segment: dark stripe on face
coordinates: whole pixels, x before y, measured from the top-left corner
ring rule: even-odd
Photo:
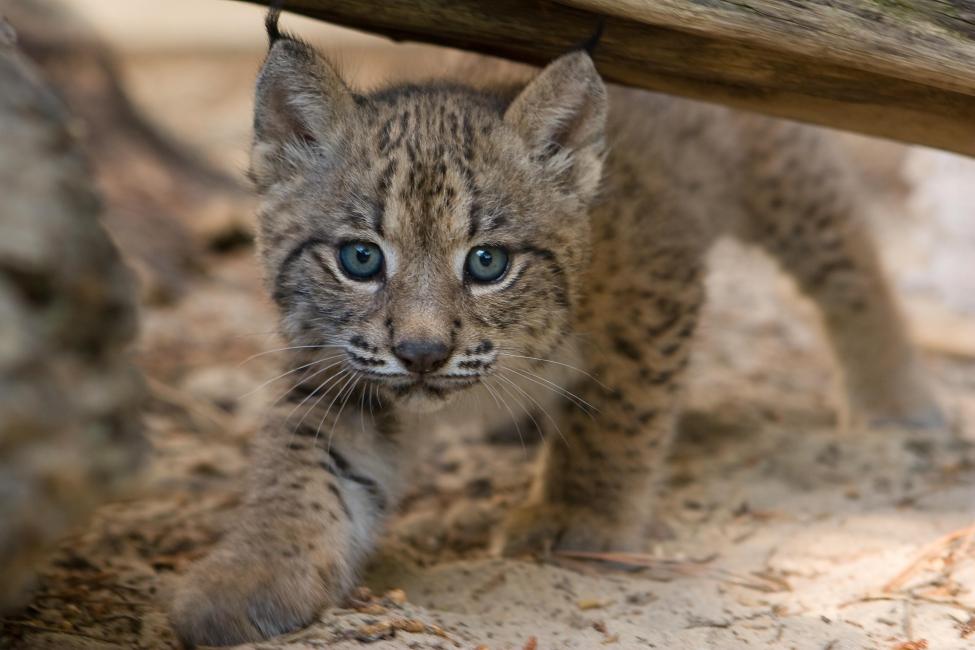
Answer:
[[[362,196],[355,196],[344,203],[342,207],[343,213],[343,221],[348,224],[353,228],[364,230],[375,230],[381,234],[382,222],[382,212],[385,209],[375,202]],[[377,221],[377,212],[379,216]]]
[[[379,348],[370,344],[365,338],[359,335],[354,335],[349,340],[349,344],[353,347],[368,352],[375,353],[379,353]]]
[[[280,265],[274,283],[273,298],[277,304],[282,305],[289,294],[286,288],[287,274],[295,262],[309,249],[316,246],[327,246],[331,243],[318,237],[312,237],[305,240],[293,248],[286,256]]]
[[[378,136],[377,146],[381,154],[385,154],[390,146],[390,135],[393,124],[393,118],[389,118],[383,125]]]
[[[561,266],[557,264],[555,254],[549,249],[529,245],[514,250],[516,252],[527,253],[535,255],[545,260],[550,261],[561,271]]]
[[[468,235],[470,238],[474,238],[480,230],[481,222],[481,209],[480,204],[476,198],[472,198],[470,206],[468,218],[469,222]]]
[[[386,362],[380,359],[364,357],[350,352],[349,355],[351,359],[367,367],[378,367],[385,366]]]
[[[468,216],[469,223],[468,232],[468,236],[472,238],[479,232],[481,225],[482,212],[480,192],[475,182],[474,175],[467,162],[459,162],[459,168],[463,181],[465,191],[470,198],[470,206]]]
[[[509,221],[508,216],[504,213],[499,212],[491,215],[486,224],[483,225],[483,231],[487,233],[492,233],[508,225]]]
[[[340,282],[340,280],[332,270],[328,263],[322,256],[320,250],[316,249],[312,249],[310,252],[319,264],[320,268],[331,277],[334,282]]]
[[[525,263],[519,270],[517,274],[507,285],[502,291],[506,291],[515,287],[527,271],[531,266],[531,263]]]
[[[566,276],[562,267],[559,263],[555,254],[549,249],[528,245],[516,250],[515,252],[527,253],[535,256],[544,261],[558,278],[559,283],[555,297],[557,303],[561,306],[567,309],[571,309]]]
[[[465,114],[463,120],[463,154],[466,161],[469,162],[474,158],[474,129],[469,116]]]
[[[381,236],[383,236],[383,225],[388,197],[391,190],[393,177],[397,171],[398,163],[398,158],[391,158],[383,170],[378,180],[377,187],[378,202],[375,207],[373,214],[373,221],[372,228]]]

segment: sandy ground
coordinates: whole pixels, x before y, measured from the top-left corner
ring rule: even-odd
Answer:
[[[905,211],[910,189],[897,186],[879,164],[904,153],[894,146],[856,144],[861,160],[871,161],[881,240],[953,425],[946,431],[845,430],[837,414],[836,378],[813,311],[762,256],[729,243],[716,249],[709,281],[711,297],[702,325],[680,440],[660,495],[661,536],[648,542],[646,555],[624,558],[626,567],[564,557],[513,561],[490,557],[485,545],[504,509],[524,498],[536,450],[470,430],[442,430],[427,441],[429,460],[362,582],[371,591],[298,633],[253,648],[464,648],[468,649],[643,648],[953,649],[975,644],[975,563],[972,558],[975,511],[975,347],[969,344],[975,324],[912,287],[910,279],[926,263],[914,242],[926,226]],[[240,364],[253,354],[276,348],[273,312],[260,286],[252,251],[247,247],[205,257],[202,272],[179,303],[147,308],[137,354],[153,388],[145,420],[155,451],[142,487],[128,501],[104,507],[90,525],[64,544],[41,577],[36,596],[24,615],[0,622],[0,648],[169,648],[177,646],[163,613],[175,577],[210,548],[231,521],[250,439],[265,404],[286,388],[280,384],[246,395],[279,372],[274,353]],[[241,167],[249,117],[249,84],[258,59],[252,55],[178,60],[141,55],[125,67],[140,103],[171,130],[202,145],[210,157],[232,168]]]

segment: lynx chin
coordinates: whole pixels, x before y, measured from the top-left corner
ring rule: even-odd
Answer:
[[[543,549],[643,550],[653,509],[653,495],[674,431],[704,288],[704,256],[718,237],[732,236],[765,249],[819,307],[842,373],[851,413],[865,420],[931,425],[940,421],[864,227],[856,183],[824,134],[813,128],[642,91],[605,86],[586,51],[572,51],[528,78],[521,67],[477,58],[463,76],[479,86],[442,81],[391,86],[365,94],[348,87],[331,63],[302,41],[278,31],[276,11],[267,20],[271,44],[257,83],[251,175],[259,196],[259,256],[299,378],[288,397],[270,410],[254,448],[248,491],[235,523],[217,548],[185,575],[170,613],[177,632],[186,643],[216,645],[258,640],[307,625],[326,606],[341,603],[416,467],[412,454],[438,418],[481,413],[474,405],[495,407],[483,416],[493,423],[528,414],[546,438],[535,486],[497,534],[497,551],[515,555]]]

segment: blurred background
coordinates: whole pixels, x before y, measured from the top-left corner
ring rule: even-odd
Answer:
[[[246,179],[254,80],[266,47],[262,7],[228,0],[44,0],[21,0],[3,7],[25,50],[83,123],[83,142],[105,202],[104,222],[139,278],[141,332],[133,352],[150,388],[144,421],[153,451],[140,493],[106,508],[59,553],[40,579],[40,592],[23,618],[0,627],[0,638],[25,647],[82,647],[81,637],[94,635],[125,647],[170,647],[173,642],[161,610],[171,579],[211,546],[232,513],[249,442],[265,405],[287,387],[271,380],[281,372],[274,318],[253,258],[253,202]],[[690,389],[690,410],[664,515],[674,530],[654,549],[662,558],[727,553],[731,567],[760,564],[780,578],[818,553],[834,553],[816,576],[793,577],[789,592],[743,608],[802,601],[814,628],[844,600],[869,591],[871,577],[907,562],[917,546],[971,522],[975,500],[968,447],[975,435],[975,159],[847,134],[835,134],[852,158],[871,201],[869,219],[916,339],[929,364],[952,424],[948,437],[895,448],[889,437],[864,435],[860,449],[838,436],[834,372],[813,311],[763,256],[729,242],[714,252],[708,305]],[[449,431],[431,439],[430,473],[420,478],[390,534],[396,552],[428,567],[455,560],[477,563],[504,508],[525,494],[531,450],[503,438],[484,442],[476,432]],[[404,45],[286,14],[282,25],[331,55],[353,85],[367,89],[418,65],[435,77],[438,49]],[[851,643],[894,635],[881,620],[902,615],[885,603],[849,614]],[[527,640],[532,625],[578,631],[578,620],[534,610],[519,629],[492,632],[514,644]],[[413,579],[410,594],[466,579],[446,568],[443,573],[374,578],[375,584],[399,587]],[[683,603],[682,584],[653,584],[658,599],[687,609],[725,601],[723,592]],[[936,611],[916,615],[930,638],[959,639],[953,620]],[[969,594],[973,571],[956,576],[945,563],[936,568],[954,599]],[[426,612],[452,611],[446,597],[420,600]],[[791,545],[780,565],[771,559],[776,545]],[[833,535],[830,551],[819,548],[824,532]],[[975,610],[964,607],[952,614],[961,621]]]

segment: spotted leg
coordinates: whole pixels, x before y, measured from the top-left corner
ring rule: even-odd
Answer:
[[[831,142],[814,131],[801,129],[788,123],[774,123],[769,134],[754,140],[764,144],[755,146],[752,163],[756,184],[748,196],[748,211],[751,216],[741,234],[765,248],[797,282],[801,290],[817,303],[837,358],[843,368],[851,419],[869,424],[901,424],[911,426],[940,426],[943,418],[925,378],[863,219],[860,197],[852,183],[853,174],[831,148]]]
[[[390,466],[396,450],[367,415],[360,418],[360,411],[339,421],[294,409],[294,405],[284,404],[268,419],[254,449],[255,465],[247,495],[234,524],[234,529],[209,556],[191,568],[180,584],[170,617],[179,636],[186,644],[227,645],[263,639],[308,625],[323,607],[339,603],[353,583],[359,564],[372,546],[375,535],[397,492]]]
[[[594,551],[643,549],[652,518],[654,493],[674,432],[690,345],[703,295],[697,255],[678,248],[658,250],[647,256],[650,266],[628,280],[616,275],[612,291],[601,291],[599,286],[580,314],[580,331],[589,332],[587,351],[590,373],[571,388],[580,401],[566,401],[546,440],[541,470],[528,504],[513,510],[500,544],[502,552],[514,554],[551,548]]]

